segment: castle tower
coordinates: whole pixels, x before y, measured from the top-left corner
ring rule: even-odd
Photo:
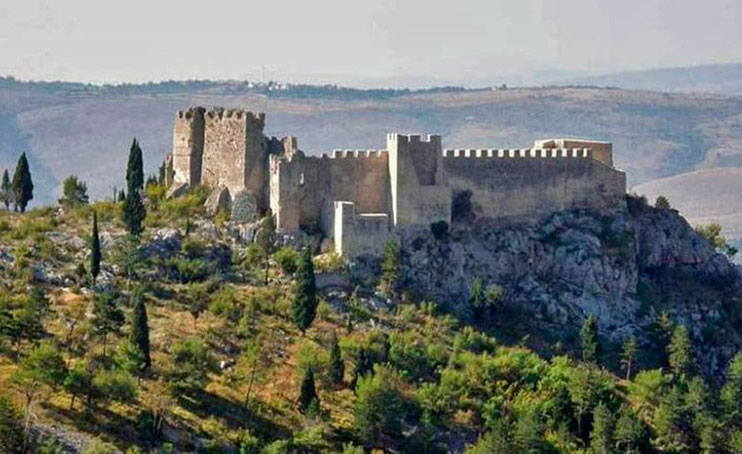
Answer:
[[[196,107],[183,111],[179,111],[175,117],[174,126],[172,160],[174,182],[179,184],[196,185],[201,183],[202,165],[202,159],[204,147],[204,108]]]
[[[437,135],[428,135],[427,140],[422,140],[419,135],[406,135],[393,133],[387,135],[387,147],[389,155],[389,169],[392,205],[392,223],[395,227],[414,226],[427,226],[433,222],[450,220],[450,191],[446,185],[442,159],[441,137]]]
[[[203,159],[202,183],[211,187],[226,186],[232,196],[244,189],[255,195],[260,211],[264,210],[268,207],[267,146],[263,131],[265,123],[265,115],[261,113],[257,115],[241,109],[214,109],[205,113],[205,133]]]

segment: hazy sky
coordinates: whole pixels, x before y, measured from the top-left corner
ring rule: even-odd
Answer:
[[[28,79],[53,79],[107,82],[195,78],[234,79],[260,79],[261,75],[278,80],[334,81],[359,85],[381,83],[402,85],[441,83],[479,84],[535,75],[545,78],[579,72],[599,73],[636,69],[742,61],[742,1],[738,0],[342,0],[239,0],[0,0],[0,73]]]

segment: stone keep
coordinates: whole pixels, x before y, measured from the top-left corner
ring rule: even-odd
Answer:
[[[176,114],[172,155],[167,162],[172,163],[173,185],[206,185],[222,196],[246,193],[254,197],[258,211],[263,212],[270,208],[280,232],[290,235],[301,231],[318,232],[334,241],[335,251],[346,256],[380,253],[386,240],[399,240],[439,222],[451,223],[501,221],[534,222],[554,212],[575,209],[602,211],[624,208],[626,187],[625,174],[613,166],[611,143],[581,139],[548,139],[536,141],[530,149],[443,149],[441,135],[422,136],[393,133],[387,135],[386,150],[335,150],[331,155],[309,156],[299,149],[296,138],[287,137],[280,140],[263,136],[265,115],[239,110],[214,109],[210,111],[197,107]]]

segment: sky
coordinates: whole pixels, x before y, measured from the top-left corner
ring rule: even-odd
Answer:
[[[342,84],[360,86],[423,86],[447,84],[480,85],[556,80],[567,77],[666,67],[742,62],[742,1],[736,0],[273,0],[258,1],[244,0],[1,0],[0,5],[0,74],[35,80],[65,80],[91,82],[137,82],[176,79],[239,79]]]

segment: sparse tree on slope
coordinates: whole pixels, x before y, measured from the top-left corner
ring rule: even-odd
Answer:
[[[91,238],[91,255],[90,272],[93,278],[93,286],[95,286],[96,280],[100,272],[101,254],[101,250],[98,227],[97,214],[94,210],[93,215],[93,228]]]
[[[384,247],[384,255],[382,265],[382,270],[379,287],[382,293],[389,298],[393,298],[396,297],[396,292],[400,277],[399,263],[400,259],[400,254],[399,245],[393,241],[388,241]]]
[[[613,437],[614,427],[614,423],[613,416],[609,409],[603,404],[599,404],[594,410],[593,427],[590,437],[590,450],[591,454],[610,454],[614,453],[614,441]]]
[[[299,408],[302,413],[305,413],[312,406],[319,406],[319,398],[316,392],[314,373],[312,367],[307,367],[304,372],[300,390],[299,403]]]
[[[7,454],[24,454],[26,451],[26,446],[24,433],[19,412],[8,398],[0,395],[0,453]]]
[[[142,288],[140,287],[133,292],[132,297],[134,307],[133,312],[130,340],[138,347],[142,354],[142,364],[138,365],[143,369],[148,369],[151,365],[150,342],[149,333],[148,318],[146,309],[146,305]]]
[[[316,292],[316,286],[311,249],[307,247],[303,250],[296,275],[296,280],[292,307],[293,319],[297,327],[304,333],[314,320],[318,303]]]
[[[144,186],[143,162],[142,151],[136,138],[134,138],[129,152],[126,176],[127,186],[127,193],[136,192],[141,194]]]
[[[89,200],[86,183],[76,177],[73,175],[65,179],[63,183],[63,197],[58,200],[58,203],[63,206],[76,206],[88,204]]]
[[[589,362],[597,362],[600,352],[600,346],[598,334],[597,319],[592,314],[586,319],[580,333],[583,360]]]
[[[107,350],[107,345],[108,335],[119,330],[124,322],[124,316],[122,312],[117,306],[117,300],[116,296],[110,293],[96,293],[93,309],[93,329],[96,334],[101,336],[103,341],[103,354],[105,357]]]
[[[265,285],[268,284],[270,265],[270,256],[275,251],[276,233],[276,227],[274,218],[271,212],[269,210],[265,217],[261,227],[257,234],[256,243],[260,250],[262,258],[264,262],[265,278]]]
[[[6,210],[9,210],[10,205],[13,201],[13,197],[12,186],[9,175],[7,169],[5,169],[2,176],[2,181],[0,184],[0,202],[4,205]]]
[[[334,385],[340,385],[343,381],[345,368],[343,362],[336,332],[333,331],[330,341],[330,379]]]
[[[632,367],[636,358],[636,354],[638,349],[637,344],[636,338],[634,336],[630,336],[624,343],[622,347],[621,358],[621,363],[623,367],[626,371],[626,380],[630,380],[631,377]]]
[[[12,181],[13,198],[15,209],[16,211],[25,212],[28,202],[33,199],[33,191],[34,187],[27,158],[25,153],[22,153],[18,161]]]
[[[134,238],[138,238],[143,230],[142,224],[146,216],[146,209],[139,191],[134,191],[126,194],[122,210],[123,210],[123,219],[128,231]]]

